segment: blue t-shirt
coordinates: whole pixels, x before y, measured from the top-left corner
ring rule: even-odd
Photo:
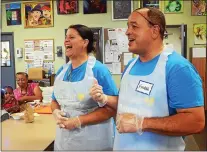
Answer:
[[[169,110],[170,115],[176,114],[176,109],[182,109],[195,107],[202,106],[204,105],[204,101],[202,85],[202,81],[197,71],[193,65],[186,59],[174,51],[172,54],[168,56],[168,60],[166,64],[166,83],[167,95]],[[160,56],[159,54],[158,56],[147,62],[142,62],[139,58],[136,62],[132,68],[129,73],[131,75],[136,75],[143,76],[148,75],[152,73],[157,63]],[[129,62],[124,71],[124,73],[126,69],[129,65],[135,58],[130,61]]]
[[[94,77],[97,79],[99,86],[100,84],[103,88],[103,90],[104,94],[112,96],[118,96],[118,90],[113,79],[112,78],[111,74],[107,67],[100,62],[98,61],[96,61],[96,62],[92,70],[93,70]],[[83,80],[86,71],[87,61],[78,67],[72,70],[71,75],[70,72],[72,67],[70,63],[70,65],[67,70],[64,76],[63,81],[71,82],[75,82]],[[63,66],[57,71],[56,76],[63,70]],[[53,91],[52,98],[53,100],[57,100],[56,99]]]

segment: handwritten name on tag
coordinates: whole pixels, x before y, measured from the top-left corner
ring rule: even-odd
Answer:
[[[136,91],[137,91],[144,94],[150,95],[152,89],[154,84],[140,80],[136,89]]]

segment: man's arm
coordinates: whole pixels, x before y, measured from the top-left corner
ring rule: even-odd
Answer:
[[[182,109],[177,109],[177,114],[171,116],[160,118],[145,118],[143,122],[143,131],[147,131],[154,132],[160,134],[168,135],[173,136],[184,136],[201,132],[203,129],[205,125],[205,119],[204,108],[202,107],[194,107],[196,108]]]

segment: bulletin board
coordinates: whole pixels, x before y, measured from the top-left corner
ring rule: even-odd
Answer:
[[[125,67],[128,63],[133,57],[134,55],[130,52],[128,50],[128,39],[125,33],[127,29],[125,28],[105,28],[104,31],[104,53],[103,63],[107,66],[111,73],[112,74],[122,74],[123,70],[124,72]]]
[[[54,40],[52,39],[32,39],[28,40],[24,40],[24,57],[26,62],[29,61],[41,60],[44,61],[54,61]]]

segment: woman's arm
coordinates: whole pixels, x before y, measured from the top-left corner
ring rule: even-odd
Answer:
[[[81,115],[77,117],[68,118],[65,120],[57,120],[57,125],[58,123],[60,127],[63,128],[71,130],[87,125],[97,124],[101,122],[105,121],[114,116],[115,116],[116,112],[114,109],[108,106],[103,106],[105,107],[101,107],[90,113],[83,115]]]
[[[80,114],[79,119],[81,123],[81,126],[89,125],[93,124],[97,124],[106,120],[107,120],[112,117],[115,116],[116,112],[115,110],[108,106],[104,106],[104,107],[99,108],[92,112],[85,115],[81,115]]]
[[[51,104],[51,108],[53,112],[55,109],[59,109],[60,110],[61,109],[60,106],[56,100],[52,100]]]
[[[39,86],[38,84],[34,89],[33,93],[34,91],[34,95],[32,96],[26,96],[20,97],[19,101],[22,102],[28,101],[28,102],[36,100],[40,100],[41,101],[43,99],[42,94],[42,92]]]

